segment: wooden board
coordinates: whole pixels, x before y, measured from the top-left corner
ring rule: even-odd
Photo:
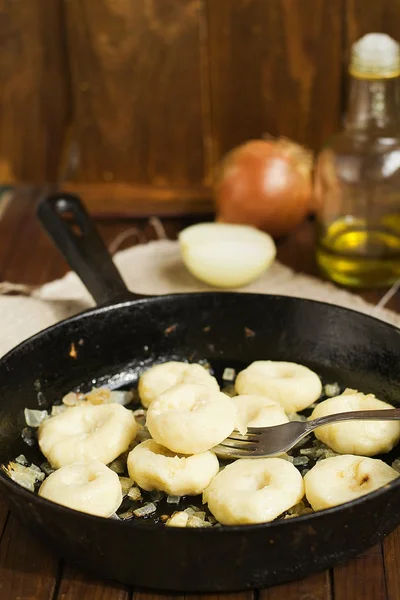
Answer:
[[[389,600],[400,600],[400,572],[399,568],[400,546],[400,528],[398,528],[388,536],[383,543],[383,551],[385,570],[385,576],[387,589],[387,593]]]
[[[78,194],[85,202],[91,214],[97,217],[116,217],[135,218],[156,215],[160,217],[193,215],[194,214],[208,214],[214,211],[214,206],[211,191],[207,188],[202,186],[182,187],[170,186],[162,187],[124,183],[94,183],[90,184],[82,182],[66,182],[63,186],[63,190]]]
[[[333,582],[334,596],[335,600],[387,600],[384,563],[381,544],[377,544],[362,555],[338,567],[333,570]],[[389,600],[393,600],[391,596]]]
[[[61,160],[69,109],[68,80],[62,22],[62,0],[33,0],[16,2],[7,0],[0,3],[0,180],[2,184],[14,181],[46,182],[56,179]]]
[[[329,573],[329,571],[325,571],[308,577],[302,580],[268,589],[260,590],[259,600],[330,600],[333,598]]]
[[[53,595],[56,586],[58,571],[58,561],[22,528],[12,515],[9,516],[1,541],[0,548],[0,599],[5,600],[13,600],[20,599],[49,600]]]
[[[120,585],[113,582],[106,582],[85,574],[70,567],[66,566],[62,573],[62,578],[58,592],[57,600],[130,600],[131,597],[130,588],[127,586]]]
[[[210,50],[211,102],[215,159],[238,143],[253,137],[259,137],[265,133],[288,136],[315,149],[339,126],[341,73],[342,0],[217,0],[207,0]]]
[[[345,40],[346,44],[347,60],[350,45],[361,36],[373,32],[387,33],[399,41],[400,5],[400,0],[381,0],[377,1],[365,0],[346,0],[346,12],[345,16],[346,30]]]
[[[202,15],[200,0],[142,0],[138,2],[103,0],[67,0],[66,5],[68,45],[71,69],[74,107],[72,134],[78,154],[77,167],[73,175],[74,180],[84,181],[127,182],[160,186],[182,186],[201,184],[205,177],[204,137],[208,131],[206,106],[203,102]]]

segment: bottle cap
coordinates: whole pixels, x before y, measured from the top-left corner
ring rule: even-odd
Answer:
[[[349,71],[352,76],[364,79],[373,79],[392,78],[400,75],[400,45],[392,38],[388,35],[380,33],[369,33],[361,38],[352,45]]]

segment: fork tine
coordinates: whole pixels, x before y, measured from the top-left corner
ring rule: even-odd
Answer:
[[[245,458],[264,457],[266,456],[264,451],[260,449],[260,450],[255,446],[247,446],[241,447],[225,445],[224,442],[213,448],[218,456],[218,454],[222,455],[226,458]]]
[[[223,446],[228,448],[237,449],[242,449],[248,451],[249,449],[250,451],[253,446],[255,447],[256,441],[255,443],[249,440],[241,440],[239,441],[235,440],[231,440],[229,437],[222,442],[218,446]]]
[[[266,427],[249,427],[248,426],[246,435],[254,436],[258,436],[262,435],[263,432],[265,432]]]
[[[227,439],[238,441],[256,441],[254,438],[256,437],[251,434],[242,434],[238,432],[235,430],[229,435]]]
[[[249,452],[243,450],[224,447],[220,444],[213,449],[218,457],[222,459],[229,460],[249,457]]]

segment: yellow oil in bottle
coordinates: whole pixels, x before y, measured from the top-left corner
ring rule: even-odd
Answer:
[[[400,278],[400,215],[388,215],[377,225],[371,225],[364,220],[344,217],[333,222],[320,237],[317,249],[317,261],[322,272],[330,279],[342,285],[361,288],[386,286],[391,284]]]

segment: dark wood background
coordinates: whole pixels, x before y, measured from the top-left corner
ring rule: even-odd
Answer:
[[[246,139],[268,133],[286,135],[317,150],[323,141],[340,126],[347,86],[346,66],[350,44],[365,32],[382,31],[398,37],[400,22],[400,0],[0,0],[0,183],[53,181],[84,193],[90,209],[97,213],[201,212],[210,208],[210,187],[214,166],[224,152]]]

